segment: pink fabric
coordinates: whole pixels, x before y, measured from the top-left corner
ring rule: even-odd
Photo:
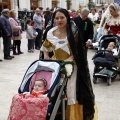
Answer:
[[[20,95],[18,94],[14,96],[12,102],[9,115],[8,118],[8,120],[46,120],[47,109],[48,107],[49,99],[47,97],[43,97],[41,98],[35,97],[31,95],[26,95],[24,98],[23,95]]]
[[[35,83],[35,80],[40,78],[44,78],[47,82],[47,89],[51,88],[50,87],[52,75],[52,72],[44,71],[40,71],[42,72],[38,72],[34,74],[31,80],[30,86],[29,87],[29,91],[31,91],[31,87],[32,89]]]
[[[9,18],[10,24],[13,32],[14,31],[19,31],[19,36],[12,36],[12,40],[21,40],[22,38],[20,30],[21,30],[21,26],[19,26],[17,22],[12,18]]]

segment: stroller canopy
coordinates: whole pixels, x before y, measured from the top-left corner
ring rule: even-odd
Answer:
[[[52,72],[52,76],[50,86],[51,87],[56,79],[57,79],[58,74],[59,76],[60,70],[60,64],[58,62],[52,61],[42,61],[38,60],[38,61],[33,62],[30,66],[26,72],[24,76],[21,84],[19,88],[19,93],[21,93],[26,92],[24,90],[26,85],[27,86],[28,86],[29,89],[29,85],[27,84],[30,84],[31,79],[34,74],[41,71],[45,71]]]

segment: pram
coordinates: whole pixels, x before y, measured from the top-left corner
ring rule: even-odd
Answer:
[[[21,84],[18,90],[19,93],[21,94],[27,91],[31,91],[31,90],[33,87],[36,79],[42,78],[46,79],[47,83],[48,93],[47,91],[46,95],[49,99],[49,103],[47,111],[47,114],[45,119],[39,119],[42,120],[60,120],[56,118],[56,116],[58,109],[60,106],[61,104],[62,108],[61,112],[62,114],[62,118],[59,119],[61,120],[65,120],[65,90],[67,81],[70,76],[70,73],[68,76],[67,67],[66,69],[66,64],[70,64],[71,63],[67,62],[66,63],[62,61],[62,62],[46,60],[38,60],[34,62],[33,62],[29,67],[26,72],[24,76]],[[61,81],[61,76],[63,70],[64,76]],[[73,67],[72,63],[71,64]],[[72,75],[72,72],[71,73]]]
[[[115,43],[115,47],[119,55],[119,37],[116,35],[106,35],[102,37],[101,38],[99,42],[99,48],[97,52],[95,54],[92,59],[95,65],[93,75],[93,83],[96,84],[97,82],[97,78],[100,78],[107,79],[107,82],[108,86],[111,85],[111,81],[115,79],[117,75],[117,70],[118,72],[116,64],[118,59],[118,56],[113,56],[112,52],[107,50],[106,49],[108,45],[110,42],[114,42]]]

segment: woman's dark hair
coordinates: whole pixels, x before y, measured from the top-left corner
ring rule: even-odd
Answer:
[[[59,8],[52,14],[52,17],[50,22],[51,22],[50,25],[47,27],[45,32],[43,36],[43,40],[45,40],[47,35],[47,33],[50,29],[54,27],[54,20],[57,12],[60,12],[63,13],[67,19],[67,36],[69,36],[70,35],[70,37],[68,37],[68,40],[71,45],[73,45],[73,46],[71,46],[73,50],[75,51],[75,48],[77,48],[74,46],[76,44],[72,42],[76,42],[74,41],[74,36],[73,36],[72,29],[71,29],[72,27],[71,27],[70,17],[68,11],[65,9],[64,8]],[[49,24],[49,23],[48,23]],[[70,39],[69,39],[70,38]],[[72,39],[72,40],[71,40]]]
[[[25,30],[27,30],[27,23],[28,25],[31,21],[29,18],[26,22],[25,26]]]
[[[67,19],[67,24],[71,25],[70,24],[70,18],[69,14],[67,10],[62,8],[57,9],[54,13],[53,13],[51,18],[50,23],[49,22],[45,32],[43,36],[43,40],[45,40],[47,35],[47,33],[53,26],[54,28],[54,21],[56,13],[59,12],[63,13],[66,17]]]

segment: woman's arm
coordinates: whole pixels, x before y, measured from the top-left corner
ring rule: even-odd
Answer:
[[[73,61],[74,59],[73,55],[71,56],[67,59],[64,61]]]
[[[44,50],[44,59],[50,59],[49,54],[49,52],[45,52]]]

